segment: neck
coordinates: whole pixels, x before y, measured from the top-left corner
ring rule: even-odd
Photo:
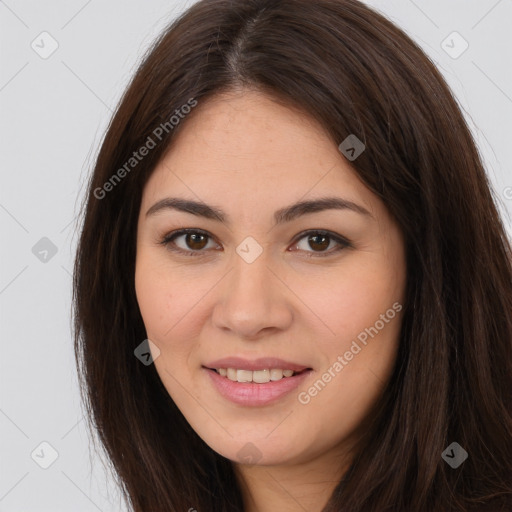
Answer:
[[[295,512],[299,511],[316,512],[321,512],[325,506],[334,490],[349,467],[349,457],[338,450],[297,463],[277,465],[259,466],[235,465],[235,472],[241,487],[244,504],[244,512]]]

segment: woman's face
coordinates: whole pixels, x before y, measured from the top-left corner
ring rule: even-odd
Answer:
[[[290,464],[344,451],[371,407],[378,400],[393,367],[397,350],[406,272],[402,234],[381,201],[362,184],[339,149],[311,118],[279,105],[260,92],[247,92],[218,96],[198,106],[184,123],[174,145],[152,174],[144,190],[138,225],[135,285],[137,298],[155,359],[156,369],[168,392],[195,431],[213,450],[234,461],[267,465]],[[332,197],[331,203],[314,203]],[[311,205],[293,206],[305,202]]]

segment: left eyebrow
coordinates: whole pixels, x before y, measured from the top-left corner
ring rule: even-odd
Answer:
[[[294,220],[299,217],[308,214],[332,209],[352,211],[365,216],[373,217],[369,211],[363,207],[351,201],[337,197],[327,197],[318,199],[306,201],[301,201],[275,212],[274,217],[276,224],[280,224]]]
[[[276,224],[282,224],[296,219],[304,215],[332,209],[341,210],[348,210],[356,213],[374,218],[372,214],[365,208],[351,201],[338,197],[325,197],[318,199],[301,201],[281,209],[277,210],[274,214],[274,219]],[[174,197],[168,197],[159,201],[149,208],[146,213],[146,217],[155,214],[160,211],[168,209],[176,210],[229,224],[229,216],[218,207],[208,205],[205,203],[192,200]]]

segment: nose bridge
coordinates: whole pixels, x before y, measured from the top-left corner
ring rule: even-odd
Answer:
[[[229,291],[232,298],[236,298],[239,305],[245,302],[252,303],[254,307],[260,307],[268,302],[272,300],[273,287],[270,281],[272,274],[267,267],[271,265],[270,256],[270,252],[262,247],[259,249],[249,242],[242,242],[237,248],[236,252],[233,256],[233,264],[234,268],[231,274],[229,287]]]
[[[269,251],[257,248],[251,240],[246,243],[241,243],[233,255],[232,269],[226,277],[221,296],[215,307],[214,320],[217,326],[231,330],[241,337],[255,337],[260,330],[272,327],[282,329],[291,321],[291,313],[282,284],[275,277],[268,267],[272,268],[271,256]]]

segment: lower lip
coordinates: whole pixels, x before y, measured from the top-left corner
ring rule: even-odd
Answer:
[[[243,383],[232,381],[226,377],[221,376],[215,371],[210,369],[204,368],[210,376],[214,385],[222,396],[237,404],[247,406],[263,406],[277,401],[297,388],[308,377],[312,370],[306,370],[301,373],[291,377],[285,377],[279,380],[261,384],[250,382]]]

